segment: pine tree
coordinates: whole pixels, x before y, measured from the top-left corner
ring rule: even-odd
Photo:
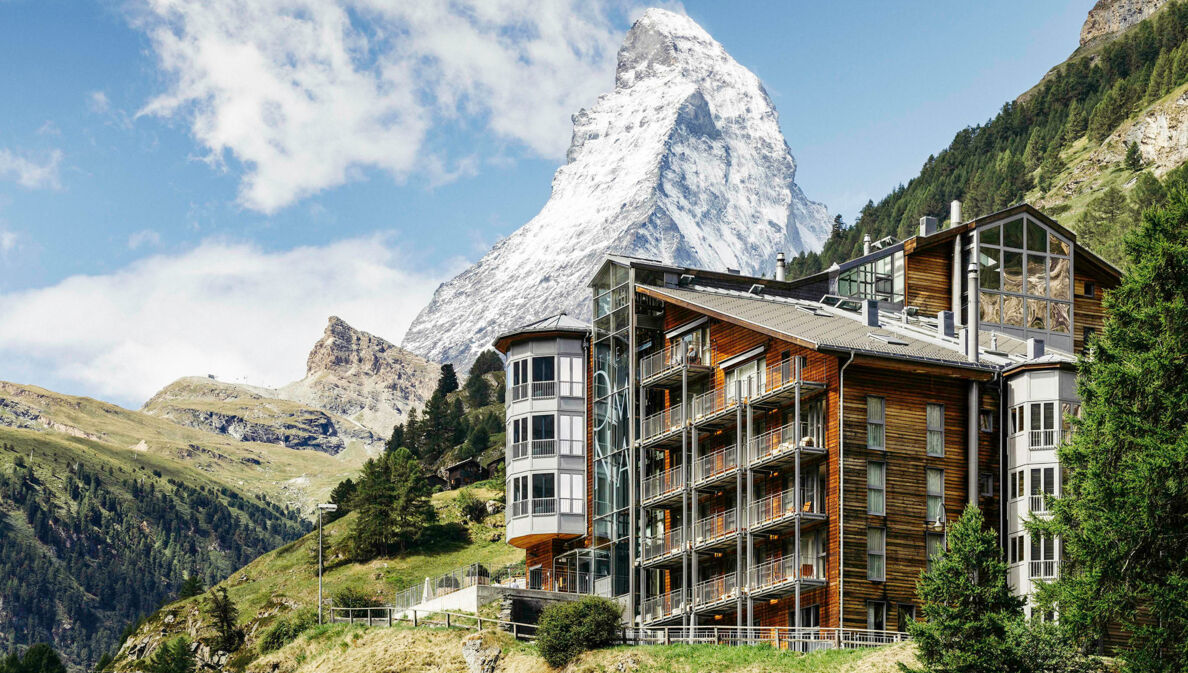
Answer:
[[[947,535],[948,549],[933,561],[933,567],[922,575],[918,588],[924,618],[924,622],[909,622],[908,629],[916,645],[919,659],[923,666],[919,671],[934,672],[995,673],[1020,670],[1021,664],[1013,639],[1022,620],[1022,599],[1013,595],[1007,583],[1007,567],[1001,556],[996,534],[986,527],[983,515],[976,505],[969,503],[958,521],[949,528]]]
[[[366,462],[360,475],[355,500],[357,515],[349,540],[354,555],[359,559],[367,559],[398,550],[403,551],[418,538],[424,526],[434,521],[434,511],[429,501],[430,488],[421,465],[408,449],[401,448]]]
[[[465,416],[463,404],[461,398],[455,398],[452,404],[446,423],[446,428],[449,434],[449,443],[442,448],[442,453],[465,440],[469,431],[469,426]]]
[[[210,589],[204,608],[205,615],[210,621],[214,634],[211,644],[212,649],[225,652],[234,652],[242,644],[244,635],[242,630],[238,626],[238,608],[229,596],[225,587],[219,587]]]
[[[1097,254],[1115,264],[1124,265],[1125,261],[1122,246],[1123,237],[1135,227],[1134,214],[1121,190],[1115,186],[1111,186],[1099,196],[1093,200],[1077,220],[1078,241]]]
[[[484,376],[480,375],[476,376],[472,373],[468,378],[464,387],[468,404],[473,408],[478,408],[486,406],[490,403],[491,387]]]
[[[178,591],[178,599],[185,599],[201,595],[205,590],[202,580],[196,572],[187,575]]]
[[[406,430],[404,424],[396,424],[393,428],[392,433],[385,444],[385,451],[391,451],[405,445],[405,434]],[[411,409],[409,413],[415,413],[415,409]]]
[[[839,212],[834,217],[831,230],[831,238],[837,238],[842,236],[845,230],[846,226],[842,216]]]
[[[151,673],[194,673],[196,666],[195,658],[191,652],[189,642],[183,637],[179,637],[162,644],[147,663],[145,670]]]
[[[354,497],[357,489],[357,485],[352,479],[348,477],[334,487],[330,493],[330,501],[337,506],[337,510],[332,512],[327,512],[323,514],[323,522],[328,523],[332,522],[344,516],[353,509]]]
[[[1088,134],[1091,140],[1098,142],[1104,140],[1125,117],[1126,107],[1126,83],[1120,79],[1103,97],[1094,108],[1089,118],[1088,129]]]
[[[480,376],[490,373],[503,371],[503,362],[497,351],[488,349],[479,354],[472,365],[469,373],[469,377]]]
[[[1188,352],[1188,192],[1177,188],[1164,207],[1145,212],[1140,228],[1126,239],[1125,248],[1130,264],[1119,286],[1105,295],[1106,322],[1093,342],[1092,355],[1079,363],[1078,387],[1082,410],[1071,439],[1057,450],[1062,467],[1067,470],[1062,496],[1054,501],[1052,520],[1035,525],[1035,531],[1060,536],[1065,555],[1058,580],[1046,597],[1058,604],[1061,624],[1087,642],[1102,636],[1107,623],[1115,621],[1135,635],[1129,647],[1118,652],[1132,671],[1188,671],[1188,536],[1184,536],[1184,513],[1188,511],[1188,382],[1185,363]]]
[[[1128,170],[1135,171],[1141,170],[1143,166],[1143,159],[1137,141],[1133,141],[1128,144],[1124,160],[1124,164]]]
[[[1068,117],[1063,132],[1063,139],[1066,144],[1074,142],[1086,133],[1088,121],[1084,108],[1079,101],[1074,100],[1069,107]]]
[[[463,458],[476,457],[480,455],[490,447],[490,438],[487,429],[481,424],[476,424],[467,437],[465,450]]]
[[[448,363],[442,365],[439,380],[437,385],[436,392],[440,392],[443,396],[458,390],[459,384],[453,365]]]
[[[1134,211],[1140,213],[1150,208],[1158,207],[1164,204],[1167,198],[1167,192],[1159,180],[1149,172],[1143,172],[1138,177],[1135,184],[1130,193],[1128,198]]]

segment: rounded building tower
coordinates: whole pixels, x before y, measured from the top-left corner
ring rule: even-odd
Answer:
[[[506,428],[506,459],[507,543],[525,549],[527,571],[533,588],[552,589],[555,557],[563,551],[566,542],[586,535],[586,374],[589,325],[562,313],[518,328],[495,339],[495,348],[505,356],[506,378],[505,412]]]

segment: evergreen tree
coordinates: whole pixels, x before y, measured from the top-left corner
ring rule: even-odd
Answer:
[[[323,522],[328,523],[332,522],[344,516],[352,510],[354,497],[357,489],[357,485],[349,476],[333,488],[330,493],[330,501],[337,506],[337,510],[332,512],[325,512],[323,515]]]
[[[1188,370],[1185,366],[1188,350],[1188,192],[1176,188],[1163,208],[1146,211],[1139,230],[1125,240],[1130,265],[1119,286],[1105,295],[1106,322],[1095,339],[1092,355],[1079,364],[1078,388],[1082,407],[1072,438],[1057,450],[1062,468],[1068,471],[1061,497],[1054,500],[1052,520],[1034,524],[1033,534],[1060,535],[1065,558],[1058,579],[1045,597],[1059,606],[1061,624],[1086,642],[1103,636],[1107,622],[1116,622],[1134,634],[1130,646],[1119,653],[1133,671],[1188,671],[1188,543],[1183,519],[1188,508]]]
[[[1078,241],[1094,252],[1115,264],[1124,265],[1125,260],[1122,250],[1122,240],[1127,233],[1135,227],[1134,212],[1130,207],[1125,196],[1119,188],[1112,186],[1093,200],[1079,218],[1077,227]]]
[[[497,352],[491,349],[488,349],[481,352],[472,365],[469,374],[470,377],[481,376],[490,373],[502,371],[504,366],[501,358]]]
[[[473,408],[478,408],[486,406],[490,403],[491,387],[485,377],[481,375],[476,376],[472,372],[464,386],[468,404]]]
[[[415,455],[421,455],[422,451],[422,442],[424,433],[421,423],[418,419],[418,413],[416,408],[411,408],[407,416],[403,429],[402,437],[404,446],[409,449]],[[394,450],[400,446],[390,446],[388,450]]]
[[[434,520],[435,514],[429,500],[430,488],[420,464],[408,449],[401,448],[366,462],[360,476],[355,501],[358,514],[350,534],[350,545],[355,556],[360,559],[368,559],[380,555],[405,550],[417,540],[423,528]]]
[[[469,426],[466,418],[462,400],[459,398],[455,398],[451,406],[450,411],[445,424],[445,429],[449,434],[449,441],[448,445],[443,447],[442,453],[465,440],[469,431]]]
[[[476,424],[467,437],[463,458],[479,456],[490,447],[490,438],[487,429],[481,424]]]
[[[385,451],[391,451],[405,445],[405,434],[406,430],[404,424],[396,424],[393,428],[392,433],[385,444]],[[411,409],[409,413],[415,413],[415,409]]]
[[[831,237],[836,238],[841,236],[845,229],[845,223],[841,214],[839,213],[834,216],[831,231]]]
[[[1134,212],[1141,213],[1149,208],[1158,207],[1164,204],[1168,194],[1158,179],[1148,172],[1143,172],[1138,177],[1135,184],[1130,193],[1128,198]]]
[[[1068,116],[1063,131],[1063,139],[1066,144],[1074,142],[1086,133],[1088,126],[1088,119],[1083,106],[1080,101],[1075,100],[1069,105]]]
[[[1125,117],[1128,111],[1126,102],[1127,88],[1124,80],[1119,80],[1103,97],[1094,108],[1089,118],[1088,129],[1088,134],[1091,140],[1098,142],[1103,141]]]
[[[1127,169],[1133,171],[1141,170],[1143,163],[1143,159],[1137,142],[1133,141],[1128,144],[1124,160],[1124,164]]]
[[[908,629],[916,645],[922,672],[996,673],[1022,670],[1019,654],[1013,640],[1017,635],[1017,626],[1022,620],[1022,599],[1014,596],[1007,583],[1007,567],[1002,558],[995,533],[986,527],[983,515],[976,505],[969,503],[957,522],[950,527],[947,534],[948,549],[934,559],[932,569],[923,573],[917,590],[923,605],[924,622],[909,622]]]
[[[453,365],[448,363],[442,365],[439,379],[436,390],[443,396],[458,390],[459,384]]]
[[[201,595],[205,590],[202,580],[196,572],[187,575],[178,591],[178,599],[185,599]]]
[[[67,670],[55,650],[47,644],[39,643],[28,648],[22,658],[13,652],[0,661],[0,673],[66,673]]]
[[[210,589],[204,608],[204,614],[211,624],[214,634],[210,644],[213,650],[227,652],[234,652],[242,644],[244,635],[242,630],[238,626],[238,608],[229,596],[225,587],[219,587]]]
[[[145,670],[151,673],[194,673],[196,666],[195,658],[191,651],[189,642],[183,637],[178,637],[162,644],[156,651],[148,662]]]
[[[1039,188],[1045,192],[1049,191],[1054,185],[1055,179],[1063,168],[1063,164],[1058,151],[1052,150],[1047,153],[1041,163],[1037,180]]]

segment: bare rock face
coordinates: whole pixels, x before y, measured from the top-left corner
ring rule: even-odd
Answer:
[[[486,643],[486,639],[483,634],[475,634],[465,638],[461,646],[462,654],[470,673],[495,673],[502,652],[498,645]]]
[[[1123,31],[1155,13],[1168,0],[1099,0],[1090,11],[1081,31],[1080,44],[1083,46],[1100,37],[1114,35]]]

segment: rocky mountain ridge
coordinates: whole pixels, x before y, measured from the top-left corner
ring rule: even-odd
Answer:
[[[826,208],[807,199],[795,182],[796,164],[780,130],[776,110],[758,78],[735,60],[710,35],[688,17],[661,9],[649,9],[632,25],[619,52],[614,89],[573,116],[573,135],[566,162],[554,175],[550,199],[535,218],[496,245],[479,262],[442,286],[413,322],[402,345],[428,359],[466,366],[502,332],[533,319],[565,311],[583,319],[590,316],[589,279],[607,253],[620,253],[672,263],[760,275],[772,271],[778,250],[791,254],[820,247],[830,231]]]
[[[1089,12],[1080,32],[1080,43],[1082,47],[1098,39],[1118,34],[1146,19],[1167,3],[1167,0],[1099,0]]]

